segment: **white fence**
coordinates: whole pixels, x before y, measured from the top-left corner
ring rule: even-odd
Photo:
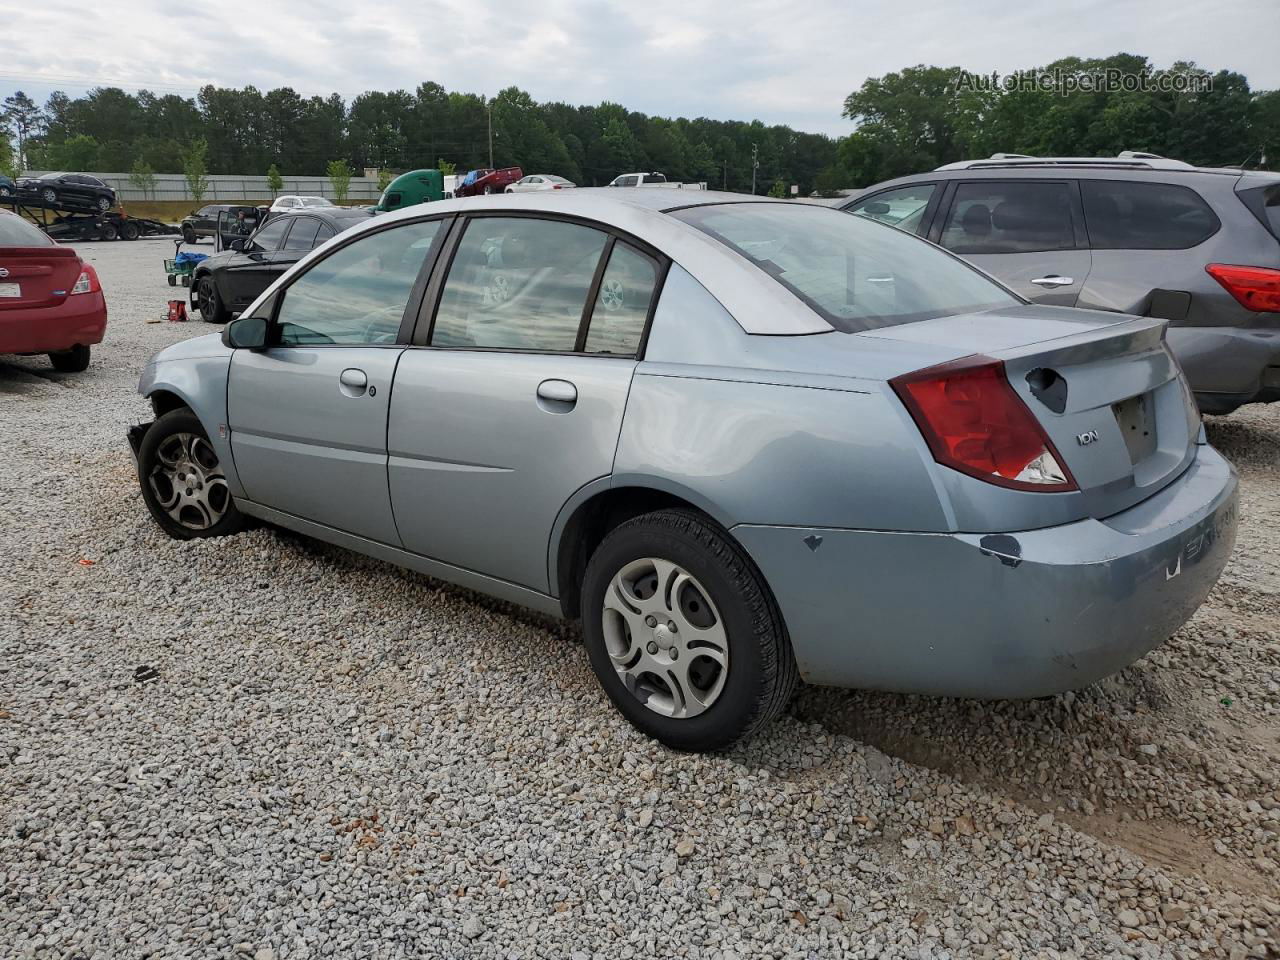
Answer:
[[[89,172],[115,190],[120,199],[126,201],[194,201],[183,174],[154,174],[155,185],[153,190],[143,191],[132,184],[127,173]],[[265,176],[209,175],[209,187],[201,201],[206,203],[224,200],[272,200],[272,194]],[[337,199],[327,176],[282,176],[283,185],[277,194],[301,194]],[[376,179],[352,176],[347,199],[351,201],[376,201],[380,195]],[[22,176],[38,176],[47,171],[27,171]]]

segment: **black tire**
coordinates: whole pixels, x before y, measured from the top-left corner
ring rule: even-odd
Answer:
[[[88,345],[77,345],[68,350],[49,354],[50,361],[56,371],[66,373],[74,373],[83,372],[89,366],[91,350]]]
[[[160,454],[161,449],[170,450],[182,435],[192,436],[204,442],[198,449],[202,454],[213,449],[199,420],[191,410],[185,407],[171,411],[158,419],[146,432],[139,447],[138,458],[138,477],[143,499],[156,522],[172,538],[182,540],[223,536],[240,532],[246,525],[246,518],[237,510],[223,480],[217,502],[222,510],[220,518],[209,526],[197,527],[183,523],[171,516],[161,501],[161,492],[174,493],[176,489],[165,476],[159,476],[153,486],[152,474],[164,474],[166,468]],[[211,460],[203,457],[197,466],[207,473],[206,467],[219,473],[216,455]],[[179,506],[180,515],[185,510]]]
[[[168,274],[167,277],[168,284],[172,287],[177,287],[177,276],[174,274]]]
[[[496,192],[496,188],[491,185],[485,186],[484,193],[487,195],[491,195]]]
[[[113,241],[118,239],[119,233],[117,227],[112,223],[103,223],[100,229],[99,235],[99,239],[106,241]]]
[[[114,206],[114,202],[109,197],[101,196],[96,199],[95,205],[100,212],[107,212]]]
[[[51,205],[56,204],[58,199],[56,191],[52,188],[45,188],[40,191],[40,198],[46,203]]]
[[[798,673],[786,630],[772,593],[746,552],[724,530],[708,518],[691,510],[673,509],[642,515],[619,525],[607,535],[588,561],[583,587],[583,637],[594,672],[615,706],[637,729],[671,747],[691,751],[717,750],[755,732],[782,712],[795,690]],[[605,594],[615,575],[630,563],[648,557],[660,558],[684,568],[706,592],[720,616],[728,642],[728,670],[719,694],[701,714],[679,720],[653,711],[625,686],[609,656],[603,622]]]
[[[206,274],[194,280],[195,291],[192,298],[195,304],[200,311],[202,319],[206,322],[218,324],[226,324],[230,319],[230,313],[222,303],[213,276]]]
[[[192,226],[188,224],[182,224],[182,230],[183,242],[191,244],[195,244],[198,239],[196,232]]]
[[[134,241],[138,239],[140,235],[140,230],[137,224],[129,220],[122,222],[120,233],[122,239],[126,241]]]
[[[0,186],[0,197],[8,197],[13,195],[13,191],[9,188],[5,186]]]

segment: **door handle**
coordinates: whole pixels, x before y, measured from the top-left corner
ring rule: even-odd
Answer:
[[[341,371],[339,379],[340,390],[343,394],[352,397],[358,397],[364,394],[368,385],[367,375],[364,371],[357,368],[348,368]]]
[[[1051,288],[1072,285],[1074,282],[1073,278],[1053,275],[1032,279],[1030,282],[1037,285]]]
[[[549,379],[543,381],[538,385],[537,394],[541,406],[554,412],[565,412],[565,408],[572,407],[576,402],[578,395],[575,385],[568,381],[557,379]]]

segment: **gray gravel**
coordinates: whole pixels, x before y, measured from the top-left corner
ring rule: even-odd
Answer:
[[[768,733],[724,756],[676,755],[638,736],[614,714],[594,682],[573,629],[268,527],[232,539],[181,544],[164,538],[139,500],[123,430],[148,412],[133,390],[143,362],[158,347],[209,330],[202,323],[145,325],[171,295],[159,267],[167,241],[83,246],[100,271],[113,314],[107,340],[84,375],[56,375],[42,358],[0,358],[0,878],[0,957],[237,957],[278,960],[318,957],[956,957],[1263,957],[1280,955],[1280,551],[1280,409],[1249,408],[1209,424],[1210,437],[1242,468],[1243,525],[1236,557],[1208,605],[1170,643],[1115,679],[1079,693],[1018,704],[808,690]],[[154,667],[158,680],[135,682],[138,666]]]

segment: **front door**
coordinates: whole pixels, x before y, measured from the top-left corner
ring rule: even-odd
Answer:
[[[1039,303],[1074,306],[1091,268],[1091,255],[1084,240],[1083,221],[1074,182],[1027,178],[1016,180],[965,180],[957,184],[937,242],[994,276],[1025,298]]]
[[[397,370],[388,426],[389,478],[397,526],[406,548],[438,560],[547,593],[549,532],[564,504],[581,486],[610,474],[635,361],[659,274],[659,261],[600,230],[558,220],[487,216],[470,218],[454,253],[428,340],[405,351]]]
[[[248,498],[256,503],[383,543],[399,545],[387,485],[387,416],[394,373],[403,348],[397,340],[405,312],[417,313],[418,279],[426,264],[440,220],[405,223],[361,235],[310,266],[277,295],[268,348],[257,353],[239,349],[233,355],[228,385],[228,415],[235,466]]]

